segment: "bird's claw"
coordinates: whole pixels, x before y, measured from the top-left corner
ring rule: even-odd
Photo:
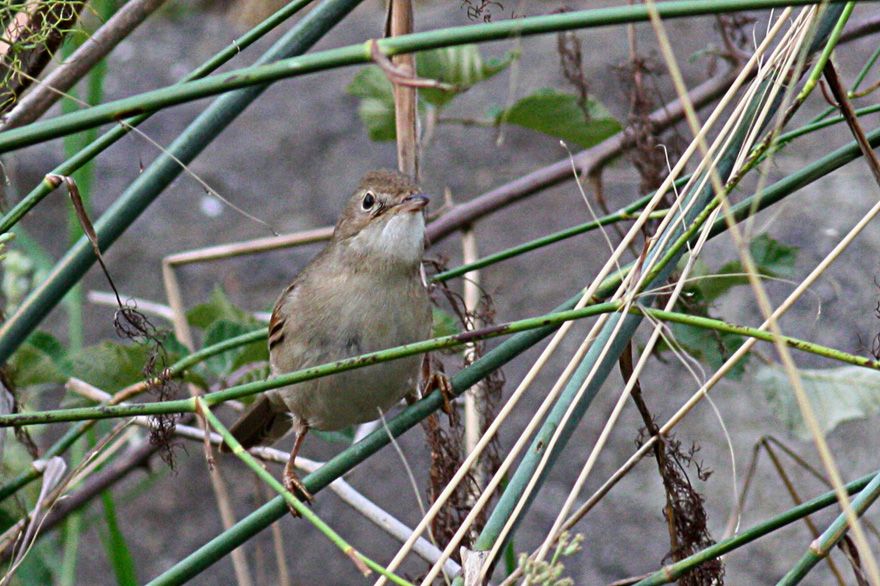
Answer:
[[[293,471],[285,470],[283,477],[283,482],[284,488],[299,500],[307,504],[311,504],[314,498],[299,478]],[[293,517],[301,517],[299,512],[288,503],[288,509]]]
[[[443,410],[447,415],[451,415],[453,408],[452,403],[456,397],[453,387],[449,378],[444,372],[432,371],[426,378],[423,390],[423,396],[426,396],[435,390],[440,392],[443,402]]]

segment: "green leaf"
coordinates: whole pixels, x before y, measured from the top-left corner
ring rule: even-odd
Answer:
[[[125,538],[119,526],[115,503],[111,493],[108,489],[100,494],[104,509],[104,517],[107,527],[107,534],[102,536],[106,553],[114,572],[117,584],[123,586],[136,586],[138,582],[133,558]]]
[[[509,52],[502,58],[483,61],[478,47],[472,44],[437,49],[418,53],[416,57],[416,66],[419,77],[436,80],[455,86],[455,90],[451,91],[434,88],[419,89],[419,97],[438,108],[443,107],[456,97],[476,84],[496,75],[505,69],[518,57],[518,53]]]
[[[789,278],[793,277],[798,248],[783,244],[773,239],[766,234],[762,234],[751,241],[750,246],[750,253],[760,275],[778,278]],[[705,301],[710,303],[735,286],[748,285],[748,278],[740,261],[736,260],[725,264],[713,275],[706,276],[698,281],[697,286]]]
[[[699,360],[705,362],[712,368],[716,370],[721,367],[726,360],[735,353],[744,341],[743,337],[735,334],[718,332],[710,329],[696,327],[684,324],[674,323],[669,325],[674,338],[684,350]],[[726,377],[735,380],[741,379],[749,356],[745,356],[732,367]]]
[[[433,50],[419,53],[416,58],[416,66],[419,77],[436,80],[455,86],[455,90],[445,90],[434,88],[419,89],[419,107],[422,112],[425,102],[437,108],[443,108],[453,99],[477,83],[490,78],[507,68],[519,54],[510,51],[502,58],[483,61],[476,45],[464,45]],[[392,84],[377,65],[361,68],[346,88],[347,93],[360,99],[358,113],[368,132],[369,138],[374,141],[390,141],[396,139],[395,110]]]
[[[724,265],[717,271],[713,274],[707,275],[701,278],[697,283],[697,287],[703,299],[707,304],[712,302],[735,286],[748,285],[749,281],[747,276],[743,274],[743,269],[740,261],[732,261]]]
[[[104,341],[98,344],[84,348],[72,357],[72,375],[108,392],[113,392],[144,379],[143,371],[152,350],[152,345],[132,344],[122,344],[109,341]],[[168,366],[180,357],[171,350],[179,344],[169,335],[163,342],[167,355]]]
[[[798,248],[783,244],[765,234],[761,234],[750,242],[750,252],[761,274],[781,278],[789,278],[793,277]]]
[[[50,334],[38,330],[32,334],[10,359],[13,381],[17,387],[25,387],[33,385],[53,383],[63,383],[70,376],[70,366],[63,344]]]
[[[599,143],[621,130],[621,125],[602,104],[593,98],[589,98],[586,105],[589,118],[585,114],[578,103],[578,96],[547,88],[538,91],[516,102],[509,108],[497,115],[498,122],[513,124],[540,132],[586,148]]]
[[[396,138],[393,90],[392,85],[380,68],[376,66],[369,66],[361,69],[346,88],[348,93],[361,99],[358,110],[362,123],[366,126],[370,139],[374,141],[390,141]]]
[[[193,326],[205,330],[214,322],[220,320],[225,320],[243,324],[258,324],[257,320],[245,311],[235,306],[220,287],[216,287],[212,292],[207,302],[194,307],[187,312],[187,321]]]
[[[355,426],[350,426],[340,430],[332,431],[324,431],[313,429],[310,431],[316,435],[316,436],[329,443],[337,443],[347,445],[351,445],[354,439],[355,433]]]
[[[242,366],[253,362],[268,361],[268,349],[265,341],[261,340],[242,347],[232,349],[209,358],[204,362],[208,369],[216,376],[226,376]],[[204,345],[210,346],[247,333],[255,329],[251,326],[222,319],[212,323],[205,334]]]
[[[822,433],[829,432],[842,422],[863,418],[880,413],[880,372],[856,366],[848,365],[840,367],[825,369],[800,369],[799,372],[804,390],[816,416]],[[775,364],[762,366],[756,372],[754,382],[764,392],[772,411],[790,431],[802,440],[809,440],[812,436],[806,426],[784,368]]]
[[[455,316],[448,312],[433,306],[432,311],[433,324],[432,329],[432,337],[438,337],[457,334],[460,332],[459,322]]]

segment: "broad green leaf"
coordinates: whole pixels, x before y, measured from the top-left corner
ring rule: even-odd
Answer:
[[[510,52],[500,59],[483,60],[476,45],[455,46],[418,53],[416,66],[419,77],[436,80],[454,86],[454,90],[423,88],[418,91],[420,113],[426,103],[441,109],[457,96],[481,81],[488,79],[502,71],[517,57],[516,53]],[[361,99],[358,110],[362,123],[366,126],[370,139],[374,141],[390,141],[396,138],[394,97],[392,84],[378,66],[369,66],[361,69],[347,86],[346,92]]]
[[[387,141],[394,140],[396,136],[393,90],[391,83],[378,66],[369,66],[361,69],[346,88],[348,93],[361,99],[358,110],[362,123],[366,126],[370,139],[374,141]]]
[[[220,320],[225,320],[243,324],[256,324],[257,322],[250,314],[235,306],[221,288],[216,287],[212,292],[207,302],[198,305],[187,311],[187,319],[190,325],[205,330],[214,322]]]
[[[782,278],[790,278],[794,276],[794,270],[798,247],[785,245],[765,234],[761,234],[750,242],[750,252],[752,257],[762,274]]]
[[[713,369],[717,370],[744,343],[744,337],[735,334],[719,332],[710,329],[696,327],[684,324],[674,323],[669,325],[674,338],[687,352],[699,360],[706,362]],[[728,373],[727,377],[734,380],[739,380],[743,375],[748,356],[744,356]]]
[[[512,52],[507,53],[503,58],[484,61],[477,46],[471,44],[444,48],[418,53],[416,57],[416,66],[419,77],[436,80],[455,86],[455,90],[451,91],[434,88],[419,89],[419,96],[427,102],[439,108],[445,106],[458,95],[478,83],[492,77],[507,68],[518,55]]]
[[[242,366],[255,362],[268,360],[268,348],[264,339],[238,348],[232,349],[207,359],[204,363],[215,376],[226,376]],[[205,333],[204,346],[210,346],[247,333],[253,331],[254,327],[222,319],[212,323]]]
[[[707,303],[711,303],[734,287],[742,285],[749,285],[748,277],[743,274],[743,268],[739,261],[733,261],[724,265],[713,274],[706,275],[699,280],[696,287],[699,291],[703,300]]]
[[[32,334],[13,355],[10,360],[11,370],[14,384],[18,387],[51,383],[63,383],[70,376],[70,366],[63,344],[50,334],[38,331]]]
[[[817,418],[821,431],[826,434],[845,421],[863,418],[880,413],[880,371],[848,365],[829,369],[799,370],[803,388]],[[805,424],[787,375],[782,367],[777,365],[760,366],[755,375],[754,382],[764,393],[773,412],[790,431],[802,440],[809,440],[812,436]]]
[[[497,120],[502,123],[513,124],[540,132],[586,148],[599,143],[621,130],[621,125],[600,102],[592,98],[588,99],[587,106],[588,118],[582,110],[575,95],[548,88],[540,90],[516,102],[508,109],[497,114]]]

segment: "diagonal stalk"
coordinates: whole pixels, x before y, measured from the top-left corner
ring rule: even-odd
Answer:
[[[200,400],[211,407],[229,400],[239,399],[272,389],[332,375],[338,373],[436,350],[462,347],[477,341],[507,335],[555,327],[563,323],[603,314],[621,315],[619,311],[626,311],[629,317],[651,316],[656,319],[745,336],[786,346],[853,365],[880,370],[880,361],[858,356],[815,343],[746,326],[731,324],[720,320],[639,306],[630,307],[623,301],[611,301],[577,309],[559,311],[539,316],[399,346],[282,374],[267,380],[248,383],[202,395]],[[57,422],[166,414],[191,413],[197,412],[198,402],[190,398],[180,400],[85,407],[0,415],[0,428]],[[265,330],[259,330],[258,334],[265,337]]]
[[[778,582],[777,586],[792,586],[799,583],[813,567],[829,554],[831,549],[844,537],[851,524],[851,520],[846,513],[841,513],[822,535],[811,544],[808,550],[793,568]],[[871,481],[851,502],[852,513],[859,517],[869,508],[880,495],[880,472],[871,479]]]
[[[676,563],[666,566],[635,584],[635,586],[657,586],[675,581],[698,566],[739,548],[790,524],[837,503],[837,494],[833,491],[829,491],[751,528],[742,531],[736,535],[721,541]],[[878,477],[878,472],[853,481],[845,486],[846,491],[851,494],[861,491],[873,480]]]

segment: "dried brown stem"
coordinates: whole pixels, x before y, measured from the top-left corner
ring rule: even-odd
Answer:
[[[865,159],[876,181],[880,186],[880,161],[867,139],[848,97],[846,89],[842,85],[840,78],[831,60],[829,60],[824,69],[824,75],[830,90]]]
[[[403,76],[388,76],[392,82],[394,93],[398,164],[399,170],[417,180],[419,170],[417,92],[415,88],[403,82],[416,79],[415,56],[411,54],[395,56],[392,61],[393,68],[400,72]],[[414,20],[412,0],[390,0],[390,9],[389,32],[391,37],[413,33]],[[375,42],[371,46],[374,57],[381,54]]]
[[[803,500],[799,494],[793,482],[779,459],[775,451],[768,441],[764,437],[762,444],[768,455],[777,473],[789,494],[795,507],[802,504]],[[842,586],[846,584],[846,582],[841,574],[839,569],[831,557],[827,555],[826,560],[830,570],[837,580],[838,584]],[[819,532],[809,515],[803,518],[814,540],[819,537]]]

